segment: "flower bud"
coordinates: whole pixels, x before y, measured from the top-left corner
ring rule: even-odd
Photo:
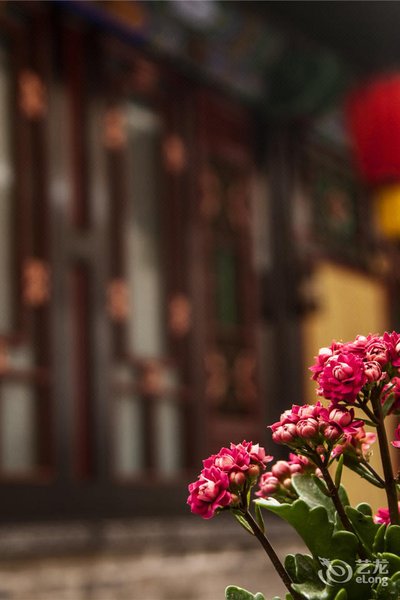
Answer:
[[[315,437],[318,432],[318,423],[315,419],[311,418],[307,418],[298,422],[296,426],[299,437],[307,439]]]
[[[236,494],[231,494],[231,500],[230,505],[235,505],[239,503],[240,501],[240,499],[238,495]]]
[[[279,490],[280,484],[280,483],[277,478],[269,476],[267,479],[261,479],[260,484],[260,488],[262,492],[263,495],[266,495],[275,493]]]
[[[258,465],[254,464],[252,465],[250,465],[247,472],[250,477],[252,478],[254,477],[258,477],[260,473],[260,468]]]
[[[309,417],[313,417],[314,416],[315,406],[313,405],[305,405],[301,407],[300,412],[301,419],[305,419]]]
[[[388,361],[389,357],[388,350],[385,344],[380,339],[376,339],[371,341],[368,345],[366,349],[366,357],[369,361],[373,362],[377,362],[381,366],[385,365]]]
[[[277,443],[284,444],[288,444],[292,443],[296,440],[297,436],[297,430],[296,426],[292,423],[288,423],[280,426],[273,432],[272,436],[273,440]]]
[[[230,479],[231,484],[241,487],[244,483],[246,479],[246,475],[241,471],[237,471],[239,472],[231,472],[229,476],[229,481]]]
[[[341,381],[346,380],[350,375],[350,378],[353,374],[353,370],[351,366],[347,364],[343,363],[339,364],[332,368],[332,373],[335,378],[339,381]]]
[[[329,423],[322,426],[322,432],[325,438],[330,441],[334,441],[338,439],[342,434],[342,432],[339,427],[335,424],[329,424]]]
[[[365,363],[364,370],[368,382],[370,383],[379,381],[382,375],[382,369],[380,363],[375,360]]]
[[[298,464],[291,464],[290,467],[291,474],[300,473],[301,473],[303,469],[301,465],[302,464],[296,463]]]
[[[273,465],[271,470],[274,476],[281,481],[286,477],[290,477],[291,473],[291,469],[290,466],[287,461],[279,460]]]
[[[329,414],[329,419],[337,424],[342,427],[345,427],[349,425],[353,419],[354,411],[349,411],[338,408],[333,408]]]

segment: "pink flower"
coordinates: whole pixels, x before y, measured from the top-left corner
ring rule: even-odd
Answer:
[[[354,420],[354,410],[338,407],[333,404],[327,409],[318,401],[315,405],[293,406],[291,411],[286,411],[280,416],[284,419],[275,423],[271,426],[273,440],[277,443],[288,445],[300,453],[304,451],[306,455],[311,451],[328,460],[330,456],[334,457],[341,453],[345,447],[353,444],[360,448],[365,436],[362,420]],[[293,466],[293,471],[298,470],[297,466]],[[358,442],[352,441],[355,436]],[[341,448],[335,449],[339,444]],[[360,430],[363,431],[360,438]]]
[[[389,354],[388,347],[380,336],[376,335],[369,335],[368,338],[368,342],[366,346],[366,361],[374,361],[378,363],[381,367],[385,366],[389,360]]]
[[[308,458],[302,455],[298,455],[291,453],[289,455],[289,459],[288,463],[289,463],[292,474],[300,472],[301,473],[313,473],[317,470],[315,464],[311,462]]]
[[[366,445],[369,440],[363,429],[363,421],[354,419],[354,411],[331,404],[327,409],[318,401],[315,405],[293,406],[291,411],[287,410],[281,416],[282,420],[275,423],[271,426],[273,439],[276,443],[285,444],[301,453],[303,448],[306,454],[313,450],[323,460],[329,460],[349,449],[356,453],[366,449]],[[298,458],[291,466],[291,473],[302,471]],[[274,476],[279,474],[274,472]]]
[[[291,476],[291,469],[290,465],[287,461],[279,460],[273,466],[271,470],[272,474],[277,478],[280,480],[283,480]]]
[[[343,432],[341,427],[335,423],[323,423],[321,426],[321,431],[323,434],[324,438],[332,442],[337,440],[341,437]]]
[[[318,421],[311,417],[309,418],[300,420],[296,425],[297,433],[300,438],[306,439],[315,437],[318,433],[319,430]]]
[[[277,477],[274,476],[271,472],[267,472],[262,475],[259,482],[259,489],[256,493],[256,496],[263,497],[268,497],[273,494],[277,493],[280,487],[280,482]]]
[[[363,362],[361,358],[355,355],[349,353],[347,354],[339,354],[328,360],[318,379],[320,385],[319,394],[335,402],[354,402],[357,395],[367,380],[364,370]]]
[[[246,476],[243,471],[232,471],[229,475],[229,480],[232,485],[241,488],[244,484],[246,480]]]
[[[368,337],[361,335],[357,335],[354,341],[350,342],[346,342],[343,346],[342,351],[344,352],[348,352],[359,355],[363,358],[365,358],[366,348],[371,339],[377,337],[370,334]]]
[[[303,408],[298,405],[292,405],[291,409],[286,410],[281,414],[279,424],[282,425],[290,423],[296,423],[300,420],[299,411]]]
[[[390,525],[391,521],[390,520],[390,515],[389,510],[390,509],[386,508],[381,507],[383,508],[379,508],[373,519],[375,523],[380,524]],[[400,514],[400,501],[398,504],[399,512]]]
[[[247,470],[250,463],[250,457],[248,453],[244,448],[242,449],[231,445],[231,448],[222,448],[217,455],[214,455],[204,461],[204,466],[209,467],[213,464],[218,468],[225,472],[238,471],[243,471]]]
[[[300,419],[304,419],[310,417],[318,420],[322,418],[323,419],[328,419],[328,410],[322,405],[320,401],[318,401],[314,404],[307,404],[300,407],[298,413]]]
[[[383,341],[387,348],[388,352],[389,359],[392,363],[393,366],[398,367],[400,366],[400,334],[393,331],[392,333],[385,332],[383,336]]]
[[[314,473],[319,476],[321,475],[315,464],[305,457],[301,455],[289,454],[289,461],[279,460],[273,465],[271,471],[262,475],[259,481],[259,489],[256,493],[257,496],[266,498],[271,496],[285,502],[291,502],[298,497],[292,485],[292,476],[298,473]]]
[[[381,379],[382,375],[382,369],[380,364],[376,361],[369,361],[364,363],[364,370],[368,383],[378,382]]]
[[[250,488],[256,483],[261,471],[265,469],[267,463],[274,459],[273,457],[266,454],[264,449],[258,444],[244,440],[241,444],[231,444],[229,448],[222,448],[217,454],[213,454],[203,461],[204,468],[200,475],[200,479],[208,479],[205,474],[209,472],[214,474],[219,473],[221,474],[220,480],[225,482],[227,478],[229,490],[235,498],[237,492],[246,486],[246,482]],[[198,507],[192,512],[199,512],[199,510],[206,510],[201,503],[199,509],[197,503],[200,498],[204,503],[204,495],[197,491],[200,485],[197,481],[196,484],[192,484],[194,496],[190,495],[189,499],[191,506]],[[211,496],[213,493],[213,487],[210,482],[203,482],[201,490],[211,491]]]
[[[362,421],[357,421],[348,427],[344,428],[344,436],[343,451],[351,453],[357,456],[361,456],[367,460],[368,460],[370,452],[369,451],[371,446],[376,440],[376,434],[371,432],[366,432],[364,427]]]
[[[333,341],[330,347],[326,347],[320,348],[318,355],[315,357],[316,363],[308,369],[313,372],[312,379],[317,380],[320,374],[323,370],[327,361],[333,356],[338,353],[339,353],[343,345],[342,343],[337,342]]]
[[[296,405],[292,405],[292,408],[287,410],[282,413],[280,417],[280,421],[272,425],[271,428],[274,431],[277,427],[289,424],[297,424],[301,420],[306,419],[310,417],[317,419],[322,415],[328,415],[327,410],[319,401],[314,404]]]
[[[251,442],[247,442],[244,440],[241,444],[235,445],[231,442],[231,449],[243,450],[248,453],[251,462],[259,465],[263,469],[265,469],[266,465],[273,460],[273,456],[266,454],[265,449],[258,444],[254,444]]]
[[[297,440],[298,435],[296,425],[293,423],[289,423],[282,425],[279,422],[271,426],[272,432],[273,430],[272,437],[273,441],[279,444],[291,444]]]
[[[399,448],[400,448],[400,425],[397,426],[395,433],[395,441],[392,441],[391,443],[394,447]]]
[[[372,444],[376,442],[377,436],[375,433],[371,432],[364,432],[364,436],[359,438],[359,439],[361,446],[361,450],[364,456],[367,455]]]
[[[203,470],[196,482],[189,484],[188,488],[190,493],[187,502],[190,506],[192,512],[200,515],[205,519],[211,519],[219,509],[229,505],[231,501],[231,495],[228,490],[229,484],[229,480],[227,474],[215,467],[211,467]]]
[[[341,427],[345,427],[349,425],[353,421],[354,417],[354,409],[348,410],[335,407],[329,411],[329,420],[341,426]]]
[[[332,458],[336,458],[345,452],[346,446],[345,444],[337,444],[333,449],[331,455]]]

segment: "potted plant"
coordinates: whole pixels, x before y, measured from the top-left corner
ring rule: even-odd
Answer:
[[[389,414],[400,414],[400,334],[393,332],[380,335],[357,336],[351,343],[333,342],[329,347],[321,349],[311,369],[313,378],[318,384],[317,394],[326,401],[294,406],[282,414],[280,420],[270,426],[274,443],[286,445],[290,450],[288,461],[279,460],[270,466],[273,460],[260,445],[244,441],[225,448],[203,461],[203,469],[195,482],[190,484],[188,502],[193,512],[208,520],[222,511],[229,511],[246,530],[257,538],[268,555],[287,590],[286,600],[398,600],[400,596],[400,526],[398,492],[398,477],[393,472],[385,421]],[[289,554],[283,564],[270,543],[262,514],[265,510],[274,513],[290,524],[302,538],[310,554]],[[379,509],[375,516],[367,502],[352,508],[341,480],[344,467],[386,492],[387,507]],[[227,586],[226,600],[266,600],[262,593],[254,594],[235,586]],[[370,465],[371,446],[376,440],[379,445],[382,468],[379,472]],[[400,449],[400,424],[390,443]],[[374,429],[367,433],[366,426]]]

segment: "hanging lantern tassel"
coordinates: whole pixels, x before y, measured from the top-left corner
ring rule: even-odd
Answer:
[[[392,238],[400,238],[400,182],[378,187],[375,191],[374,196],[374,200],[377,223],[380,232],[387,237]]]

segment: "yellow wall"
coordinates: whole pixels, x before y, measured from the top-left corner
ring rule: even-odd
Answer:
[[[339,341],[348,341],[354,338],[357,334],[382,333],[388,328],[388,314],[385,287],[379,281],[350,269],[323,261],[318,267],[315,274],[315,281],[319,304],[319,309],[305,319],[303,332],[306,379],[305,386],[308,401],[313,401],[315,397],[315,382],[311,381],[307,369],[313,362],[313,357],[317,354],[320,347],[328,346],[334,338]],[[372,506],[375,511],[377,507],[386,505],[385,497],[379,489],[372,486],[347,469],[342,481],[348,491],[352,505],[367,500]],[[378,447],[375,443],[371,464],[381,473]]]

